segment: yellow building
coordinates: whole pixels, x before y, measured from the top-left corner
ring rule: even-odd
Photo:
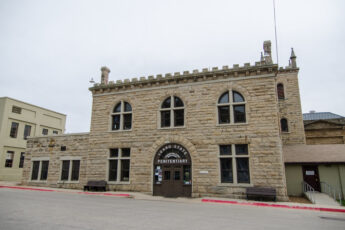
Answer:
[[[1,97],[0,100],[0,180],[5,181],[20,181],[24,162],[26,143],[27,136],[56,135],[64,133],[65,129],[66,115],[20,101],[7,97]]]

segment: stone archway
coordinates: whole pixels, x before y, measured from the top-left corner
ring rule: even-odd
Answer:
[[[191,168],[192,164],[190,155],[186,148],[179,144],[175,143],[170,143],[164,145],[160,147],[156,153],[153,164],[153,195],[157,196],[174,197],[191,197],[192,191],[192,172]]]

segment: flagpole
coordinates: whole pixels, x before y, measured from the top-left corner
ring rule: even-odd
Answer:
[[[276,23],[276,17],[275,4],[275,0],[273,0],[273,4],[274,16],[274,21],[275,35],[276,51],[277,64],[279,65],[278,50],[277,34]]]

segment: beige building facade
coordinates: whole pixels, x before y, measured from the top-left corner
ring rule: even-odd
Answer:
[[[287,200],[287,193],[282,149],[284,144],[304,144],[305,140],[298,84],[298,69],[296,65],[296,57],[292,51],[291,64],[285,68],[280,68],[272,62],[270,41],[265,41],[264,46],[264,54],[254,66],[246,63],[242,66],[216,68],[179,72],[161,75],[114,81],[108,81],[110,69],[102,67],[101,82],[90,88],[93,98],[91,125],[90,133],[29,138],[23,173],[22,184],[68,188],[82,188],[90,180],[106,180],[110,190],[144,192],[155,195],[197,197],[203,196],[244,197],[246,188],[254,186],[275,187],[279,200]]]
[[[5,181],[21,181],[23,167],[24,163],[27,138],[34,136],[63,134],[65,127],[66,115],[59,113],[33,105],[14,99],[7,97],[1,97],[0,100],[0,180]]]

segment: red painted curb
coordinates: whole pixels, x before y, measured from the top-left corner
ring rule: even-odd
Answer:
[[[57,192],[74,193],[78,194],[93,195],[102,195],[107,196],[124,197],[130,197],[130,195],[128,194],[118,194],[106,193],[102,193],[84,192],[75,192],[63,191],[47,189],[35,188],[22,187],[14,186],[1,186],[0,184],[0,188],[18,189],[23,190],[39,191],[52,192]]]
[[[328,208],[316,207],[297,206],[293,206],[277,204],[272,204],[256,202],[250,203],[245,202],[229,201],[221,200],[205,199],[200,200],[203,202],[212,203],[223,203],[239,205],[255,206],[266,207],[282,208],[295,209],[306,210],[321,211],[334,212],[338,212],[345,213],[345,209]]]

